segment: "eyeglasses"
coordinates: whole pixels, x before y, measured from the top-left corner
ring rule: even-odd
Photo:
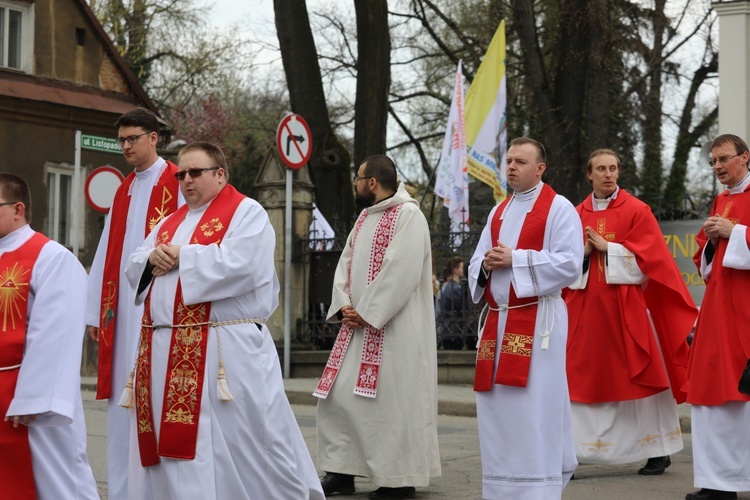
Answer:
[[[175,178],[180,181],[185,179],[186,175],[190,174],[190,177],[194,179],[201,176],[205,171],[212,171],[220,169],[222,167],[211,167],[207,168],[194,168],[178,172],[174,174]]]
[[[744,153],[739,153],[734,155],[728,156],[723,156],[716,159],[713,159],[708,162],[709,168],[714,168],[717,163],[719,163],[722,165],[726,164],[727,161],[738,156],[740,156]]]
[[[367,179],[374,178],[374,176],[368,176],[360,177],[356,175],[353,178],[353,183],[355,183],[359,181],[359,180],[363,180]]]
[[[133,135],[122,138],[118,137],[116,140],[120,146],[121,148],[127,141],[127,143],[132,145],[136,143],[141,136],[146,135],[151,133],[149,132],[145,132],[137,135]]]
[[[0,203],[0,207],[10,205],[14,205],[20,202],[15,201],[17,202],[4,202]]]

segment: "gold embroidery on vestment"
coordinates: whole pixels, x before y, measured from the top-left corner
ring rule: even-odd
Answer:
[[[24,289],[28,287],[29,283],[27,282],[30,271],[25,269],[16,262],[12,268],[7,268],[0,277],[0,309],[3,315],[3,331],[7,331],[8,327],[8,321],[10,320],[12,330],[16,330],[16,320],[21,321],[25,315],[22,311],[26,306],[22,306],[20,302],[26,302]]]
[[[611,450],[609,449],[614,446],[614,443],[608,442],[603,442],[600,438],[595,442],[590,442],[582,443],[583,446],[586,447],[589,452],[596,453],[605,453]]]
[[[496,345],[496,340],[492,340],[482,339],[477,351],[477,360],[480,361],[494,360],[494,353]]]
[[[505,332],[503,336],[503,344],[500,352],[503,353],[513,354],[526,357],[531,357],[533,341],[533,336],[524,335],[513,333]]]
[[[156,226],[162,220],[168,215],[169,209],[170,208],[166,205],[173,199],[173,195],[171,194],[166,186],[163,187],[161,206],[160,208],[154,207],[154,211],[155,211],[157,215],[149,219],[149,231],[153,230]]]

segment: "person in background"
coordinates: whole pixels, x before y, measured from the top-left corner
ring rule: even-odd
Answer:
[[[747,303],[747,294],[750,286],[750,176],[748,169],[750,154],[746,141],[736,135],[726,134],[715,138],[712,144],[710,165],[717,179],[728,188],[714,199],[710,214],[696,238],[699,247],[693,259],[707,284],[691,347],[688,367],[687,401],[691,406],[694,483],[701,490],[686,494],[686,500],[720,500],[737,498],[737,491],[750,491],[750,461],[747,454],[750,449],[750,397],[738,392],[738,381],[750,355],[750,308]]]
[[[591,152],[586,167],[586,174],[594,192],[576,208],[584,231],[584,267],[580,278],[565,296],[568,309],[569,328],[567,352],[567,374],[571,400],[576,453],[579,463],[600,464],[617,464],[648,460],[637,472],[642,475],[661,475],[671,463],[670,456],[684,448],[676,405],[685,401],[684,386],[688,359],[687,338],[695,322],[697,310],[650,207],[617,185],[621,164],[616,154],[607,148]]]
[[[445,282],[441,290],[440,299],[443,329],[441,339],[443,349],[460,350],[464,347],[465,338],[462,320],[467,312],[467,290],[462,282],[464,275],[464,263],[461,257],[456,256],[448,259],[445,269]]]
[[[31,229],[31,200],[27,182],[12,174],[0,172],[0,277],[2,281],[3,319],[0,329],[0,411],[4,419],[0,424],[0,482],[3,498],[16,500],[99,499],[97,488],[86,454],[86,430],[81,395],[80,369],[85,328],[84,315],[88,284],[85,271],[75,256],[60,244]]]
[[[97,399],[107,399],[107,472],[109,500],[124,500],[127,496],[126,487],[129,450],[129,414],[118,405],[120,392],[125,388],[135,355],[143,308],[134,304],[129,286],[124,274],[128,258],[157,224],[184,202],[174,175],[178,171],[175,164],[160,157],[156,149],[159,138],[159,120],[153,113],[143,108],[136,108],[120,116],[116,122],[117,138],[126,161],[134,168],[117,190],[103,230],[89,274],[89,295],[86,316],[90,336],[99,343],[98,364]]]
[[[476,303],[485,297],[490,310],[483,328],[477,353],[475,384],[482,470],[483,499],[555,500],[560,498],[577,465],[574,449],[567,381],[565,374],[565,352],[567,336],[567,310],[560,293],[580,275],[583,257],[583,240],[580,221],[572,204],[540,180],[546,169],[546,153],[542,144],[530,138],[516,138],[511,141],[506,158],[506,174],[514,194],[492,210],[470,263],[468,277],[472,299]]]

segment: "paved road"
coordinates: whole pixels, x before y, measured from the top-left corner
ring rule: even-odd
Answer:
[[[685,450],[671,457],[673,463],[664,476],[648,477],[640,476],[635,473],[642,464],[632,464],[617,466],[604,466],[580,465],[576,472],[577,479],[571,482],[564,492],[563,500],[624,500],[628,499],[647,500],[682,500],[686,492],[693,490],[691,451],[691,434],[684,434]],[[419,490],[418,498],[427,499],[481,499],[481,469],[476,418],[441,415],[438,420],[438,430],[443,476],[434,480],[429,488]],[[93,392],[84,391],[84,404],[88,429],[88,442],[89,458],[103,499],[107,499],[106,490],[106,406],[103,402],[95,401]],[[314,459],[316,454],[315,429],[315,407],[307,405],[292,405],[304,437]],[[357,495],[334,497],[344,499],[363,499],[376,486],[365,479],[356,480]],[[750,499],[750,493],[743,493],[739,498]]]

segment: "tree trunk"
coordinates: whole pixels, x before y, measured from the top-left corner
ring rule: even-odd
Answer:
[[[349,229],[351,217],[354,211],[354,203],[351,176],[350,154],[334,134],[327,108],[317,53],[310,25],[305,1],[295,0],[274,0],[275,21],[289,93],[292,111],[302,116],[310,126],[313,144],[312,154],[309,162],[310,172],[316,189],[316,202],[323,215],[330,221],[339,220],[343,222],[343,227],[334,228],[338,231]]]
[[[354,166],[358,166],[367,156],[386,153],[386,137],[390,82],[390,35],[388,23],[387,0],[354,1],[356,13],[358,49],[356,99],[355,105]]]

